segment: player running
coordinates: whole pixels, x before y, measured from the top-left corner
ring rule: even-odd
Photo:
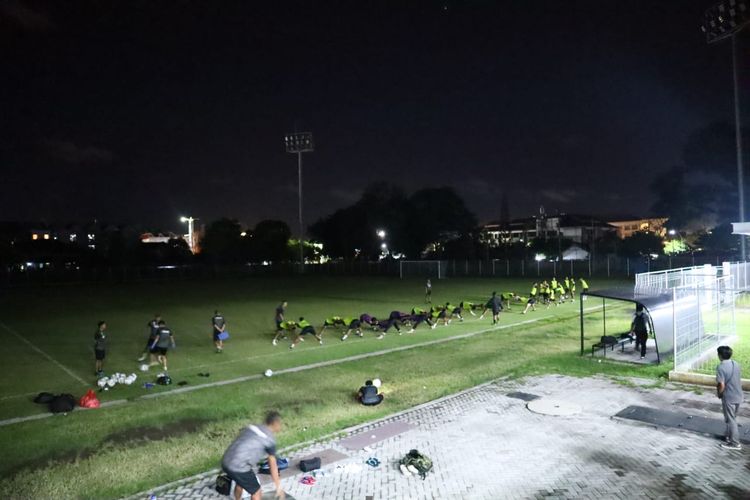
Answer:
[[[159,328],[156,339],[155,340],[151,347],[151,366],[160,364],[165,372],[167,370],[167,354],[169,347],[173,348],[176,346],[173,333],[170,328],[167,327],[164,320],[160,320],[158,324]]]
[[[292,344],[290,345],[290,349],[295,348],[297,344],[302,341],[304,335],[312,334],[319,342],[322,346],[323,342],[322,337],[316,332],[312,324],[308,321],[303,318],[305,317],[300,317],[297,325],[300,329],[300,330]]]
[[[529,298],[527,302],[526,306],[522,314],[527,314],[528,310],[536,311],[535,304],[536,306],[538,291],[538,285],[535,281],[533,284],[529,294]]]
[[[582,288],[581,294],[582,296],[588,293],[589,287],[587,281],[582,278],[579,279],[581,286],[581,290]],[[583,300],[587,299],[583,296]]]
[[[211,323],[212,321],[213,339],[217,355],[223,352],[223,337],[225,333],[226,326],[226,322],[224,316],[216,309],[214,315],[212,318]]]

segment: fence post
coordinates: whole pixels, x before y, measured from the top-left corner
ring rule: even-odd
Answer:
[[[610,275],[610,258],[608,254],[607,259],[607,276],[609,279]]]
[[[525,260],[522,259],[521,262],[521,273],[522,277],[525,276]]]
[[[556,271],[556,267],[557,261],[553,261],[553,277],[556,277],[557,273]]]
[[[673,288],[672,291],[672,308],[673,330],[673,341],[674,363],[674,370],[676,371],[678,367],[678,359],[679,351],[678,353],[677,335],[676,312],[676,288]]]
[[[626,257],[626,277],[629,277],[629,257]]]
[[[540,261],[538,260],[536,261],[537,265],[537,275],[539,278],[540,274]]]
[[[506,259],[506,276],[509,276],[510,274],[509,259]]]

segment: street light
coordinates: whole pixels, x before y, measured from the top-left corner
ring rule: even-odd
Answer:
[[[380,239],[384,239],[386,235],[386,231],[382,229],[378,229],[376,233],[377,235]]]
[[[706,41],[710,44],[729,38],[732,42],[732,55],[734,98],[735,132],[737,167],[739,214],[740,222],[745,222],[743,154],[742,145],[738,63],[739,55],[737,35],[742,29],[750,23],[750,6],[747,0],[723,0],[709,8],[705,13],[701,29],[706,35]],[[746,245],[745,236],[740,236],[742,261],[746,261]]]
[[[302,153],[314,151],[313,137],[311,132],[296,132],[285,136],[285,141],[286,153],[298,154],[298,193],[299,241],[300,261],[301,269],[304,269],[304,257],[303,242],[304,232],[302,202]]]
[[[180,222],[188,224],[188,243],[191,253],[195,253],[194,240],[194,221],[199,219],[191,217],[186,217],[182,216],[184,217],[180,217]]]

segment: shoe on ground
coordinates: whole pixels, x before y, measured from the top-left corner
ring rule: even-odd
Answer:
[[[645,356],[640,356],[641,361],[642,360],[645,359]]]
[[[407,332],[407,333],[411,333],[415,332],[415,329],[413,328],[408,331]]]
[[[357,336],[362,337],[363,337],[363,333],[359,332],[358,331]]]
[[[323,345],[323,340],[319,340],[319,344],[322,345]]]
[[[382,339],[384,338],[384,334],[381,334],[376,337],[378,339]]]
[[[401,472],[404,476],[410,477],[412,474],[404,464],[400,464],[399,468]]]
[[[431,329],[435,329],[437,326],[437,325],[435,322],[431,327]]]
[[[345,341],[348,337],[349,336],[345,334],[345,336],[344,334],[341,338],[341,341]]]
[[[419,472],[417,468],[413,465],[409,465],[408,464],[407,469],[411,474],[415,475],[419,475]]]
[[[276,346],[278,342],[277,341],[275,338],[272,342],[272,345],[275,346]]]
[[[720,446],[721,447],[725,449],[732,450],[741,450],[742,446],[740,444],[732,443],[728,443],[730,442],[726,443],[721,443]]]
[[[295,348],[295,344],[291,344],[289,348],[290,350]]]

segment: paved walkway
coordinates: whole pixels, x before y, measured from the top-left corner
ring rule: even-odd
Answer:
[[[586,499],[685,498],[750,498],[750,451],[724,451],[713,438],[687,432],[642,425],[611,418],[628,405],[685,410],[697,415],[721,418],[715,411],[717,402],[710,390],[700,396],[680,388],[662,389],[641,389],[598,378],[579,379],[560,376],[544,376],[520,382],[500,381],[478,387],[349,431],[344,438],[310,446],[293,454],[292,459],[313,455],[348,457],[324,466],[325,475],[318,477],[315,486],[300,484],[303,474],[290,470],[282,485],[297,500],[329,499],[384,500],[425,499],[582,498]],[[215,471],[157,491],[158,499],[222,498],[212,490]],[[524,401],[507,395],[515,390],[578,405],[582,412],[569,417],[552,417],[529,412]],[[434,471],[424,480],[402,476],[395,463],[411,448],[420,449],[434,460]],[[395,428],[399,433],[370,445],[371,451],[352,449],[352,441],[376,440],[394,433]],[[372,455],[383,463],[376,469],[363,463]],[[271,479],[263,477],[267,489]],[[739,422],[750,424],[744,415]]]

